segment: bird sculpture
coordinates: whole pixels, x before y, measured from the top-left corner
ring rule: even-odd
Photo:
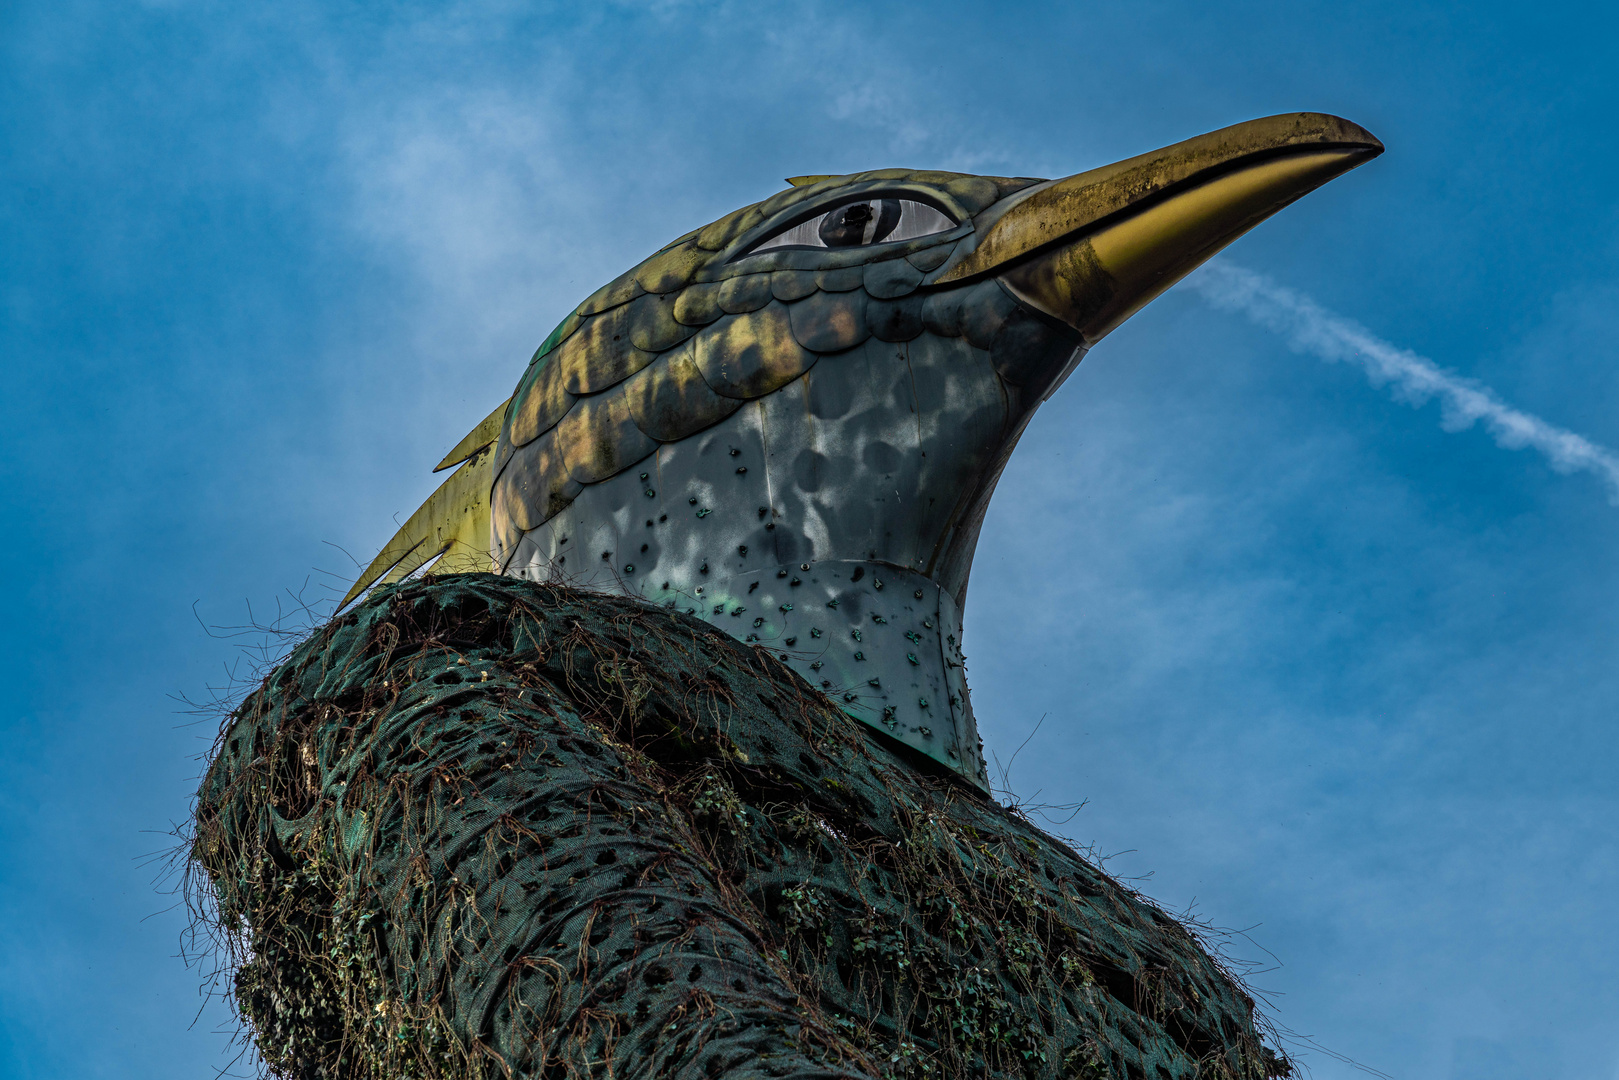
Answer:
[[[514,392],[446,456],[437,469],[461,466],[382,550],[343,600],[425,568],[476,569],[636,597],[683,611],[775,654],[849,714],[985,791],[989,785],[963,671],[962,613],[977,537],[999,475],[1034,412],[1103,336],[1223,247],[1292,201],[1383,152],[1382,144],[1361,127],[1331,115],[1295,113],[1248,121],[1113,164],[1052,181],[896,169],[790,179],[790,188],[684,235],[588,297],[543,341]]]

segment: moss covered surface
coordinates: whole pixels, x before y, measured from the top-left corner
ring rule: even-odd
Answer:
[[[389,586],[302,643],[230,717],[199,796],[193,855],[211,881],[219,924],[236,950],[236,1003],[271,1071],[289,1077],[1146,1077],[1262,1078],[1287,1072],[1256,1036],[1252,1002],[1178,923],[1044,833],[850,719],[773,657],[685,617],[634,601],[472,573]]]

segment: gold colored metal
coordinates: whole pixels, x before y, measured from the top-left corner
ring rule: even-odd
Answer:
[[[645,458],[657,449],[658,442],[645,434],[635,425],[625,387],[619,386],[610,391],[584,398],[554,427],[553,437],[572,478],[581,484],[594,483],[614,476]]]
[[[1271,201],[1267,210],[1243,201],[1247,216],[1229,215],[1222,219],[1233,230],[1224,243],[1324,182],[1382,153],[1382,143],[1359,126],[1337,117],[1304,113],[1268,117],[1236,125],[1127,160],[1027,189],[1019,196],[1001,200],[976,220],[977,246],[935,280],[939,286],[988,273],[1105,224],[1114,215],[1142,213],[1154,200],[1212,183],[1224,174],[1259,170],[1270,161],[1295,156],[1312,160],[1313,166],[1288,175],[1294,183],[1267,188]],[[1207,215],[1214,202],[1182,203],[1185,212]],[[1159,253],[1172,264],[1185,261],[1167,250]],[[1171,219],[1159,219],[1179,234],[1181,226]],[[1242,197],[1241,190],[1221,189],[1222,194]],[[1265,180],[1281,181],[1281,174],[1265,173]],[[1204,243],[1206,234],[1198,232],[1194,239]],[[1196,264],[1196,252],[1185,253]]]
[[[498,439],[511,398],[509,398],[498,406],[450,451],[432,471],[436,473],[462,463],[480,450],[492,444]]]
[[[1077,328],[1092,345],[1226,245],[1285,206],[1372,156],[1367,150],[1334,148],[1265,158],[1150,203],[1138,213],[1115,217],[1081,238],[1007,267],[999,276],[1021,299]]]
[[[558,356],[546,357],[529,384],[516,395],[509,429],[509,440],[513,447],[525,445],[549,430],[572,408],[576,398],[563,387],[568,372]]]
[[[693,363],[708,386],[719,396],[750,400],[771,392],[793,380],[815,364],[816,355],[802,348],[793,337],[788,306],[774,301],[762,309],[745,315],[730,316],[711,331],[694,338]]]
[[[485,444],[460,466],[407,521],[360,576],[338,606],[345,606],[374,584],[385,584],[402,578],[436,560],[447,569],[488,572],[494,569],[488,550],[491,527],[489,496],[492,478],[493,444]]]
[[[520,534],[536,528],[569,504],[582,491],[582,485],[570,477],[567,463],[557,443],[554,429],[527,445],[514,451],[495,481],[491,497],[496,512],[508,516]]]

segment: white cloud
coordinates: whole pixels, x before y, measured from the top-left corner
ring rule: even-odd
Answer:
[[[1535,448],[1560,474],[1587,470],[1600,478],[1608,488],[1610,502],[1619,506],[1619,455],[1583,437],[1502,402],[1486,385],[1446,371],[1429,359],[1378,338],[1359,324],[1325,309],[1312,300],[1257,273],[1218,259],[1187,280],[1187,284],[1217,308],[1240,312],[1258,324],[1285,336],[1291,348],[1330,362],[1348,362],[1360,365],[1375,386],[1390,386],[1395,399],[1416,407],[1437,398],[1441,407],[1441,424],[1446,431],[1459,432],[1481,420],[1498,445],[1508,449]]]

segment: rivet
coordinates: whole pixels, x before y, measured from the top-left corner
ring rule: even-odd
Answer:
[[[789,603],[780,605],[780,610],[784,613],[789,612],[793,610],[793,605]]]
[[[800,570],[806,572],[811,568],[807,562],[800,565]]]
[[[642,544],[640,550],[643,554],[649,550],[649,544]]]
[[[765,621],[763,617],[756,617],[753,623],[753,627],[757,628],[761,627]]]
[[[670,583],[666,580],[661,587],[662,589],[667,590],[670,588]]]
[[[916,599],[923,599],[923,590],[917,589],[913,594]]]
[[[735,609],[730,612],[733,617],[739,616],[747,610],[744,606],[739,605]]]
[[[931,738],[933,733],[929,727],[923,726],[919,726],[917,729],[920,734],[926,738]]]
[[[789,657],[787,653],[779,653],[779,659],[785,662],[789,660]]]
[[[667,514],[661,514],[657,520],[661,523],[667,521]]]
[[[847,703],[856,701],[858,695],[852,692],[844,693],[843,700]]]
[[[884,583],[879,579],[874,579],[874,590],[880,591],[883,587]]]
[[[904,636],[914,644],[920,642],[921,637],[913,631],[907,631]]]
[[[745,639],[745,643],[750,643],[757,642],[759,639],[757,635],[749,633]]]
[[[696,505],[698,501],[696,497],[691,497],[689,500],[689,504]]]
[[[857,566],[851,574],[850,579],[851,583],[857,582],[863,578],[865,571],[863,567]]]
[[[787,577],[788,571],[784,569],[780,569],[776,574],[777,578],[783,578]]]
[[[717,605],[715,605],[713,610],[714,614],[720,614],[724,612],[724,603]]]
[[[767,522],[765,527],[767,531],[773,531],[775,527],[775,523],[772,521],[771,522]]]
[[[708,565],[705,560],[701,565],[699,569],[701,573],[706,574],[710,571]]]
[[[559,564],[565,564],[566,560],[566,556],[559,556],[557,560]]]
[[[861,631],[857,629],[851,631],[853,639],[858,642],[863,640]]]
[[[746,545],[739,545],[738,549],[739,555],[746,557],[748,549]]]
[[[928,629],[933,629],[933,623],[929,620],[924,620],[924,627]]]
[[[734,457],[740,455],[740,450],[733,447],[728,450],[729,456]]]
[[[703,586],[698,586],[695,590],[696,595],[701,596],[703,593]]]
[[[633,574],[635,569],[634,564],[626,564],[623,571],[627,574]]]
[[[639,473],[639,477],[643,482],[649,478],[649,473],[645,472]]]
[[[913,665],[919,665],[919,662],[915,655],[911,653],[907,653],[907,660]]]
[[[822,679],[821,684],[822,688],[825,689],[829,688],[831,684],[830,680]]]
[[[918,703],[919,707],[925,709],[929,708],[929,704],[925,698],[919,698]]]
[[[861,651],[856,651],[854,654],[854,659],[857,661],[863,661],[866,659]]]
[[[601,558],[604,560],[610,560],[611,554],[610,552],[605,551],[601,553]]]
[[[796,637],[787,637],[784,643],[789,647],[795,646],[796,641]]]
[[[762,520],[769,512],[769,508],[765,506],[760,506],[758,509],[758,515]]]
[[[739,475],[745,474],[747,472],[747,468],[745,466],[741,466],[736,469],[736,473]]]
[[[750,584],[746,593],[750,594],[757,589],[759,585],[759,581],[755,581]]]
[[[656,491],[649,487],[644,490],[644,495],[649,498],[654,498],[656,495]]]
[[[822,635],[822,631],[818,628],[811,627],[810,634],[812,638],[820,638]]]
[[[802,584],[802,580],[794,576],[789,582],[789,586],[797,586]]]
[[[706,507],[697,511],[695,516],[700,519],[706,517],[712,512],[711,508],[706,508]]]
[[[812,670],[816,671],[820,670],[823,665],[822,661],[817,660],[810,665],[811,669]]]
[[[887,620],[881,616],[873,615],[873,621],[878,624],[886,625]]]
[[[881,689],[880,678],[875,677],[868,680],[868,685]]]
[[[826,606],[830,608],[834,608],[838,607],[839,601],[835,598],[827,602]]]

